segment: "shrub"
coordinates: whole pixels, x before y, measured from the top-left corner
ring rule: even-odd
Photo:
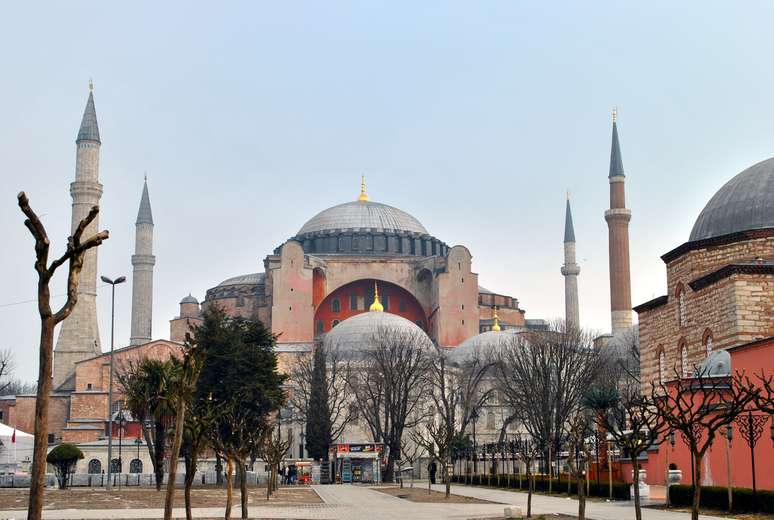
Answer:
[[[466,478],[465,475],[455,475],[451,481],[462,484],[469,483],[475,486],[488,486],[504,488],[528,490],[528,481],[525,474],[521,474],[521,487],[518,475],[512,474],[508,480],[508,475],[502,475],[493,477],[485,475],[473,475]],[[630,485],[622,482],[613,482],[613,498],[619,500],[630,500]],[[598,497],[607,498],[609,494],[608,484],[601,481],[599,485],[591,481],[589,488],[589,495]],[[552,492],[556,494],[565,494],[567,490],[567,479],[552,479]],[[549,479],[543,476],[534,476],[535,491],[547,492]],[[577,494],[577,483],[573,479],[570,483],[570,490],[572,494]]]
[[[728,496],[726,487],[714,486],[704,486],[701,488],[700,507],[711,509],[728,510]],[[756,510],[753,495],[751,488],[732,488],[733,512],[748,512]],[[693,487],[689,485],[672,485],[669,489],[671,504],[679,506],[691,506],[693,499]],[[760,512],[767,513],[774,513],[774,491],[758,490],[758,500],[760,507]]]
[[[72,473],[77,461],[84,458],[82,451],[73,444],[64,443],[57,446],[48,453],[46,460],[48,463],[54,466],[56,476],[60,489],[66,489],[69,481],[70,474]]]

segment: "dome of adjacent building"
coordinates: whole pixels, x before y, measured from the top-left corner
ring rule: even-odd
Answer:
[[[774,157],[754,165],[735,176],[718,190],[702,211],[695,223],[690,235],[690,241],[701,240],[743,231],[767,228],[774,228]]]
[[[220,287],[232,285],[252,285],[263,284],[265,281],[265,273],[250,273],[229,278],[219,283],[217,287]]]
[[[362,352],[375,346],[375,335],[380,334],[396,334],[417,342],[422,348],[432,348],[432,342],[425,332],[416,324],[400,316],[389,312],[369,311],[351,317],[341,322],[325,335],[324,344],[329,348],[337,349],[342,355],[349,356]]]
[[[198,300],[190,294],[189,295],[183,298],[180,302],[180,304],[199,304]]]
[[[467,339],[457,347],[449,351],[448,358],[451,362],[460,363],[470,358],[479,357],[483,359],[488,359],[495,355],[497,351],[507,346],[520,334],[525,331],[520,328],[513,328],[500,331],[487,331]]]
[[[298,236],[314,233],[330,231],[359,230],[389,232],[407,232],[427,235],[428,233],[424,226],[413,216],[397,208],[381,203],[370,201],[358,200],[341,204],[322,211],[306,222],[298,232]]]

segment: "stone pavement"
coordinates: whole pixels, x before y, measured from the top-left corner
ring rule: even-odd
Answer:
[[[288,506],[255,506],[250,508],[250,518],[315,520],[462,520],[476,518],[502,516],[504,504],[526,506],[526,494],[500,490],[452,485],[452,493],[498,502],[494,504],[474,504],[414,503],[364,487],[348,485],[312,486],[323,500],[324,504],[303,504]],[[54,520],[99,519],[140,519],[163,518],[162,509],[102,509],[98,510],[68,510],[44,511],[44,518]],[[593,520],[624,520],[634,518],[633,506],[626,502],[587,502],[587,516]],[[554,513],[577,514],[577,501],[565,498],[533,495],[533,513]],[[647,509],[643,511],[643,520],[688,520],[689,514]],[[210,508],[195,508],[193,512],[196,518],[215,518],[223,516],[223,507]],[[0,519],[21,519],[26,516],[25,511],[0,511]],[[175,509],[174,515],[179,518],[185,518],[184,509]],[[232,517],[239,518],[239,508],[235,506]],[[701,516],[707,520],[722,520],[716,517]],[[444,488],[438,485],[433,488],[440,491]]]
[[[461,486],[453,485],[450,490],[454,494],[520,506],[526,514],[527,493],[469,486]],[[586,516],[592,520],[618,520],[635,519],[633,502],[628,501],[601,502],[586,500]],[[533,514],[563,513],[569,515],[577,515],[578,507],[578,501],[574,499],[533,494],[532,501],[532,510]],[[691,518],[689,513],[681,513],[656,509],[642,508],[642,514],[643,520],[683,520]],[[705,515],[699,515],[702,520],[730,520],[730,517],[717,517]],[[445,486],[439,485],[433,485],[434,490],[443,491]]]

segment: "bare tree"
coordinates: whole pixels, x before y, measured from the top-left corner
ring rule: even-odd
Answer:
[[[757,392],[750,392],[751,384],[743,374],[711,376],[707,368],[697,369],[693,378],[683,378],[675,371],[675,379],[667,382],[652,383],[651,397],[658,413],[670,429],[680,433],[683,441],[687,444],[693,458],[694,474],[691,479],[695,483],[692,507],[692,520],[698,520],[701,494],[701,461],[715,439],[718,430],[730,424],[756,400]]]
[[[415,464],[419,461],[424,449],[421,443],[414,442],[413,437],[409,435],[410,436],[405,436],[401,444],[401,455],[402,459],[410,464],[411,468],[411,488],[414,488],[414,471],[416,467]],[[398,469],[400,473],[400,486],[403,487],[403,467],[399,467]]]
[[[16,382],[10,378],[14,368],[13,357],[13,352],[9,349],[0,350],[0,395],[9,395],[9,388]]]
[[[265,432],[260,445],[258,453],[266,462],[269,466],[269,474],[267,482],[267,501],[276,489],[276,482],[280,464],[284,458],[286,453],[290,446],[291,442],[291,438],[283,439],[281,435],[281,430],[278,423],[276,428],[271,428]]]
[[[39,520],[42,515],[48,431],[48,418],[49,398],[52,388],[52,366],[54,335],[54,328],[71,314],[78,300],[78,279],[83,266],[85,253],[90,249],[98,246],[109,237],[108,231],[102,231],[84,240],[82,236],[87,227],[96,217],[99,211],[98,206],[92,207],[86,217],[78,224],[67,242],[67,248],[61,256],[49,264],[49,255],[50,241],[44,226],[37,215],[30,207],[28,198],[24,192],[20,192],[17,197],[19,207],[27,218],[24,223],[35,240],[36,259],[34,264],[38,277],[38,309],[41,320],[41,331],[39,351],[39,370],[34,427],[34,444],[28,512],[28,520]],[[50,282],[56,270],[68,261],[67,300],[57,312],[52,311],[50,301]]]
[[[570,472],[575,479],[578,495],[578,520],[585,520],[586,498],[586,485],[585,478],[588,474],[588,469],[587,465],[591,458],[591,454],[589,449],[587,440],[593,433],[591,429],[593,422],[585,411],[581,410],[573,414],[564,425],[564,429],[568,443],[568,464]],[[583,457],[578,456],[583,453]]]
[[[541,452],[541,447],[539,443],[535,442],[533,438],[519,434],[514,442],[514,447],[521,460],[525,465],[526,474],[528,485],[527,510],[527,518],[531,517],[531,510],[532,498],[535,488],[534,474],[532,468],[534,462]]]
[[[523,426],[540,448],[550,466],[552,453],[556,453],[564,425],[572,414],[581,407],[582,397],[598,376],[603,365],[602,359],[594,348],[591,334],[573,327],[565,327],[564,322],[555,322],[546,330],[515,335],[500,350],[495,372],[496,385],[509,409],[518,412]]]
[[[488,402],[495,389],[486,380],[495,365],[490,356],[482,355],[482,351],[477,349],[454,356],[455,351],[449,352],[437,347],[430,357],[430,362],[424,375],[425,385],[428,389],[428,397],[433,405],[433,414],[425,419],[423,426],[427,440],[434,443],[445,477],[445,495],[447,499],[450,495],[450,480],[446,474],[446,467],[451,464],[454,444],[471,423],[478,410]]]
[[[389,482],[393,479],[395,461],[400,459],[400,449],[404,431],[414,427],[422,416],[416,413],[421,407],[421,403],[427,392],[425,376],[429,364],[428,353],[433,348],[423,331],[406,330],[387,326],[379,326],[375,331],[359,356],[350,360],[347,365],[347,381],[360,415],[366,422],[375,440],[384,443],[388,450],[384,479]]]
[[[15,396],[25,394],[31,394],[36,392],[37,387],[36,383],[26,382],[16,378],[9,379],[4,389],[0,394],[0,395]]]

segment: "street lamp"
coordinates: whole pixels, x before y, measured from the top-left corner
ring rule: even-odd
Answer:
[[[111,483],[112,463],[112,424],[113,420],[112,405],[113,388],[114,350],[114,326],[115,304],[115,286],[126,281],[126,276],[121,276],[113,280],[105,276],[101,276],[101,280],[106,283],[111,285],[111,339],[110,352],[109,385],[108,420],[108,469],[106,490],[110,491],[112,487]]]

